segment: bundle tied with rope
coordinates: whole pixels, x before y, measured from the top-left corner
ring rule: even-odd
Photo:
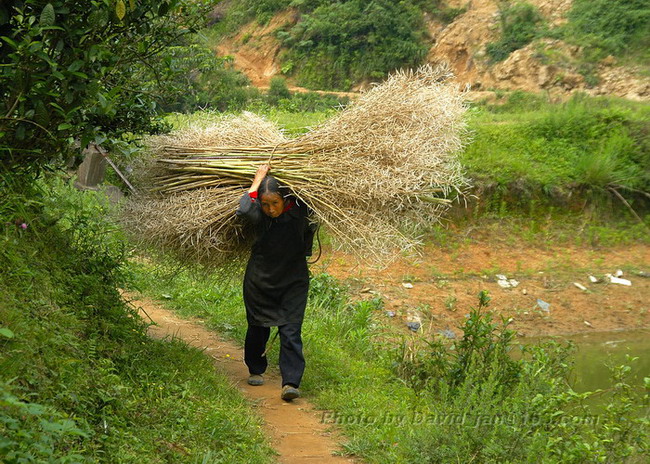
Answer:
[[[247,254],[253,235],[235,215],[239,199],[249,186],[259,164],[270,163],[272,174],[313,211],[314,219],[325,226],[334,246],[380,262],[419,245],[419,227],[438,221],[449,207],[453,197],[461,197],[469,186],[457,158],[466,136],[464,91],[449,81],[452,76],[447,68],[426,66],[414,71],[400,71],[366,92],[356,101],[325,122],[300,137],[289,139],[272,123],[250,113],[225,118],[209,127],[187,129],[149,139],[150,159],[138,173],[140,194],[132,196],[121,215],[128,231],[140,239],[204,263],[220,263]]]

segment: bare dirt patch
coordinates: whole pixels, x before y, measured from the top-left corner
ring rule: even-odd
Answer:
[[[385,300],[384,316],[402,330],[409,331],[405,322],[420,319],[422,332],[434,333],[450,330],[459,335],[458,325],[462,324],[469,309],[477,304],[477,295],[482,290],[488,290],[492,298],[491,307],[498,315],[513,319],[512,327],[525,337],[650,328],[648,313],[650,306],[650,278],[639,275],[639,271],[650,272],[650,246],[640,244],[612,249],[600,250],[574,246],[538,248],[523,245],[514,247],[503,244],[483,244],[471,243],[445,249],[428,245],[419,259],[401,259],[383,270],[357,263],[356,259],[342,253],[330,253],[317,270],[322,270],[348,282],[357,297],[367,298],[379,295]],[[613,274],[619,269],[623,271],[622,277],[631,281],[631,286],[610,283],[604,274]],[[515,288],[501,288],[496,280],[499,273],[519,282]],[[538,304],[538,299],[550,305],[547,312]],[[589,275],[604,280],[599,283],[591,283]],[[576,282],[586,287],[586,291],[574,286]]]
[[[149,327],[149,334],[156,338],[176,337],[204,351],[214,359],[215,367],[227,375],[248,399],[252,400],[258,412],[262,415],[265,425],[265,431],[271,444],[278,453],[278,462],[287,464],[326,463],[354,463],[358,461],[346,457],[333,455],[341,450],[336,443],[341,440],[337,430],[321,421],[322,415],[307,399],[300,398],[288,403],[280,399],[281,380],[279,376],[271,371],[265,374],[265,385],[252,387],[247,384],[248,371],[243,362],[243,352],[241,348],[203,327],[203,321],[196,319],[189,320],[181,318],[148,299],[137,298],[133,295],[125,295],[137,307],[145,321],[150,319],[156,324]]]

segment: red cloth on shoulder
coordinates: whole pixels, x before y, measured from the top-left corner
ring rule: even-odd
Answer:
[[[293,200],[289,200],[285,206],[283,213],[288,211],[289,210],[295,205],[295,201]]]

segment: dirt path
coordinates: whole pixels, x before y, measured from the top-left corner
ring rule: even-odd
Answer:
[[[340,435],[329,426],[321,422],[322,415],[308,400],[301,398],[288,403],[279,398],[281,379],[272,372],[265,374],[266,383],[262,386],[252,387],[247,384],[248,371],[242,360],[243,350],[231,342],[222,339],[216,334],[204,328],[200,320],[188,320],[179,318],[173,313],[146,299],[137,299],[132,295],[126,295],[139,310],[145,320],[151,318],[156,324],[149,327],[149,334],[154,338],[176,337],[182,339],[190,345],[202,349],[214,359],[216,367],[227,375],[246,397],[254,402],[256,408],[262,416],[265,424],[265,431],[271,444],[278,453],[278,462],[289,464],[342,463],[354,463],[359,461],[332,454],[341,450],[336,441],[340,441]]]

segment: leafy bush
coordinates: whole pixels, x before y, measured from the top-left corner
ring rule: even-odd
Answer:
[[[399,363],[398,373],[417,391],[439,392],[444,389],[451,396],[466,380],[471,371],[475,376],[475,385],[478,389],[480,384],[489,379],[497,381],[504,391],[518,380],[520,367],[508,356],[516,332],[507,329],[507,321],[501,326],[492,322],[492,314],[484,311],[489,304],[490,299],[486,292],[480,292],[478,308],[471,310],[463,328],[463,338],[452,342],[449,348],[443,342],[435,339],[427,342],[429,348],[412,353],[405,362],[405,355],[401,356],[403,362]]]
[[[567,37],[591,48],[599,49],[598,53],[602,59],[606,54],[620,55],[636,49],[643,44],[647,47],[650,34],[650,6],[646,0],[575,0],[568,14]]]
[[[219,57],[208,47],[192,42],[196,38],[189,38],[184,45],[175,45],[167,47],[164,54],[159,57],[160,63],[155,72],[148,68],[142,68],[140,81],[154,94],[161,109],[167,112],[191,112],[203,109],[215,109],[221,111],[235,111],[243,109],[251,99],[258,97],[258,90],[250,86],[248,78],[240,72],[232,69],[231,63],[232,59]],[[160,86],[161,72],[166,72],[162,81],[166,85]]]
[[[217,24],[212,27],[218,35],[229,35],[234,33],[242,26],[255,18],[259,24],[265,24],[272,18],[275,13],[287,8],[298,1],[294,0],[239,0],[228,5],[225,17],[219,18]]]
[[[571,63],[584,77],[587,84],[592,86],[598,84],[599,72],[598,66],[601,60],[609,55],[620,57],[619,64],[628,64],[635,67],[643,66],[647,67],[650,63],[650,7],[645,0],[597,0],[593,1],[577,0],[572,3],[572,7],[567,16],[568,22],[549,31],[547,35],[579,46],[577,53],[571,57],[562,56],[562,61]]]
[[[302,20],[288,30],[279,32],[278,36],[289,49],[284,59],[293,63],[293,70],[300,84],[309,87],[336,89],[348,89],[353,83],[363,79],[375,79],[383,77],[390,71],[401,66],[412,66],[418,64],[425,56],[427,48],[421,41],[423,30],[421,12],[407,3],[398,3],[382,0],[368,3],[358,0],[349,0],[344,2],[325,3],[317,7],[309,14],[303,15]]]
[[[500,5],[499,12],[499,16],[501,31],[501,36],[498,41],[487,44],[486,51],[491,61],[496,62],[504,60],[514,51],[523,47],[532,41],[538,35],[538,31],[543,19],[536,7],[530,4],[523,2],[518,2],[511,4],[508,2],[504,2]]]
[[[270,84],[269,89],[267,94],[267,98],[268,102],[272,105],[277,105],[280,99],[287,99],[291,97],[291,94],[287,86],[285,79],[279,76],[275,76],[270,80]]]
[[[467,7],[460,7],[456,8],[448,7],[449,8],[444,8],[435,13],[434,16],[441,20],[444,23],[448,24],[452,22],[459,16],[463,14],[467,11]]]
[[[345,97],[341,98],[330,94],[322,94],[314,92],[296,92],[288,99],[280,99],[277,104],[278,110],[297,113],[304,112],[312,112],[329,111],[349,104],[349,98]]]
[[[165,47],[199,26],[204,16],[204,3],[184,0],[140,0],[136,2],[105,0],[82,1],[46,0],[4,1],[0,7],[0,98],[3,102],[3,116],[0,120],[0,167],[21,167],[28,169],[46,164],[53,160],[61,160],[74,139],[78,138],[83,148],[97,136],[119,137],[132,132],[154,132],[161,129],[156,119],[156,102],[149,90],[141,88],[142,69],[154,69],[156,73],[163,73],[158,55]]]
[[[4,458],[3,462],[82,462],[87,461],[82,455],[68,452],[67,448],[78,437],[87,437],[89,432],[79,429],[74,421],[53,409],[36,403],[24,402],[13,394],[7,384],[0,382],[0,407],[3,412],[0,416],[0,455]]]

